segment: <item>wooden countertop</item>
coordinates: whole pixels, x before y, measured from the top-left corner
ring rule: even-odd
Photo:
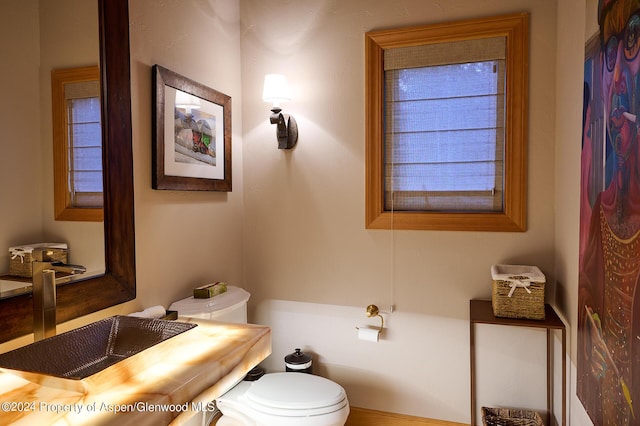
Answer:
[[[0,424],[32,425],[37,424],[109,425],[114,424],[168,424],[178,417],[177,424],[191,416],[192,401],[208,402],[227,391],[249,371],[271,353],[271,330],[266,326],[222,323],[197,319],[180,318],[181,321],[196,323],[198,326],[118,363],[88,378],[91,383],[89,390],[82,393],[33,383],[8,373],[0,372]],[[64,354],[51,354],[51,356],[64,356]]]

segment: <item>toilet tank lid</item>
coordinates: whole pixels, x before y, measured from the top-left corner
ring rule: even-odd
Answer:
[[[172,303],[168,310],[173,310],[178,311],[178,315],[185,316],[216,312],[232,308],[242,304],[246,304],[250,297],[248,292],[241,288],[233,286],[227,286],[227,291],[211,298],[205,299],[197,299],[192,296]]]

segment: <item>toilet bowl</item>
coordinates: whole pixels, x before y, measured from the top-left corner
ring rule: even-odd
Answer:
[[[256,381],[242,381],[216,400],[216,405],[223,415],[217,422],[217,426],[344,426],[349,413],[349,405],[345,391],[341,386],[327,379],[309,374],[296,372],[266,374]],[[208,299],[197,299],[190,297],[173,303],[169,309],[178,311],[180,317],[191,317],[226,322],[247,323],[247,302],[250,296],[245,290],[229,285],[227,292]],[[193,424],[209,424],[214,413],[204,412],[192,417]]]
[[[288,372],[290,373],[274,373],[266,374],[256,381],[243,381],[216,400],[216,405],[223,415],[217,422],[218,426],[344,426],[349,413],[349,405],[345,391],[341,386],[327,379],[309,374]]]

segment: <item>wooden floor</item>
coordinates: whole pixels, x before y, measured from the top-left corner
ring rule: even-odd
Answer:
[[[397,414],[373,410],[351,407],[350,414],[345,426],[430,426],[467,426],[463,424],[446,421],[423,418]]]
[[[403,415],[373,410],[351,407],[349,416],[345,426],[468,426],[463,424],[445,421]],[[209,426],[213,426],[217,423],[217,418]]]

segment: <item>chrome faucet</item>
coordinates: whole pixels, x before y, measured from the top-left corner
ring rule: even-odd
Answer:
[[[69,280],[67,276],[56,279],[55,272],[61,272],[73,275],[86,272],[86,268],[79,265],[70,265],[54,261],[47,256],[46,249],[36,249],[32,254],[33,258],[38,260],[32,261],[32,282],[33,312],[34,341],[38,341],[56,334],[56,283],[65,280]]]

